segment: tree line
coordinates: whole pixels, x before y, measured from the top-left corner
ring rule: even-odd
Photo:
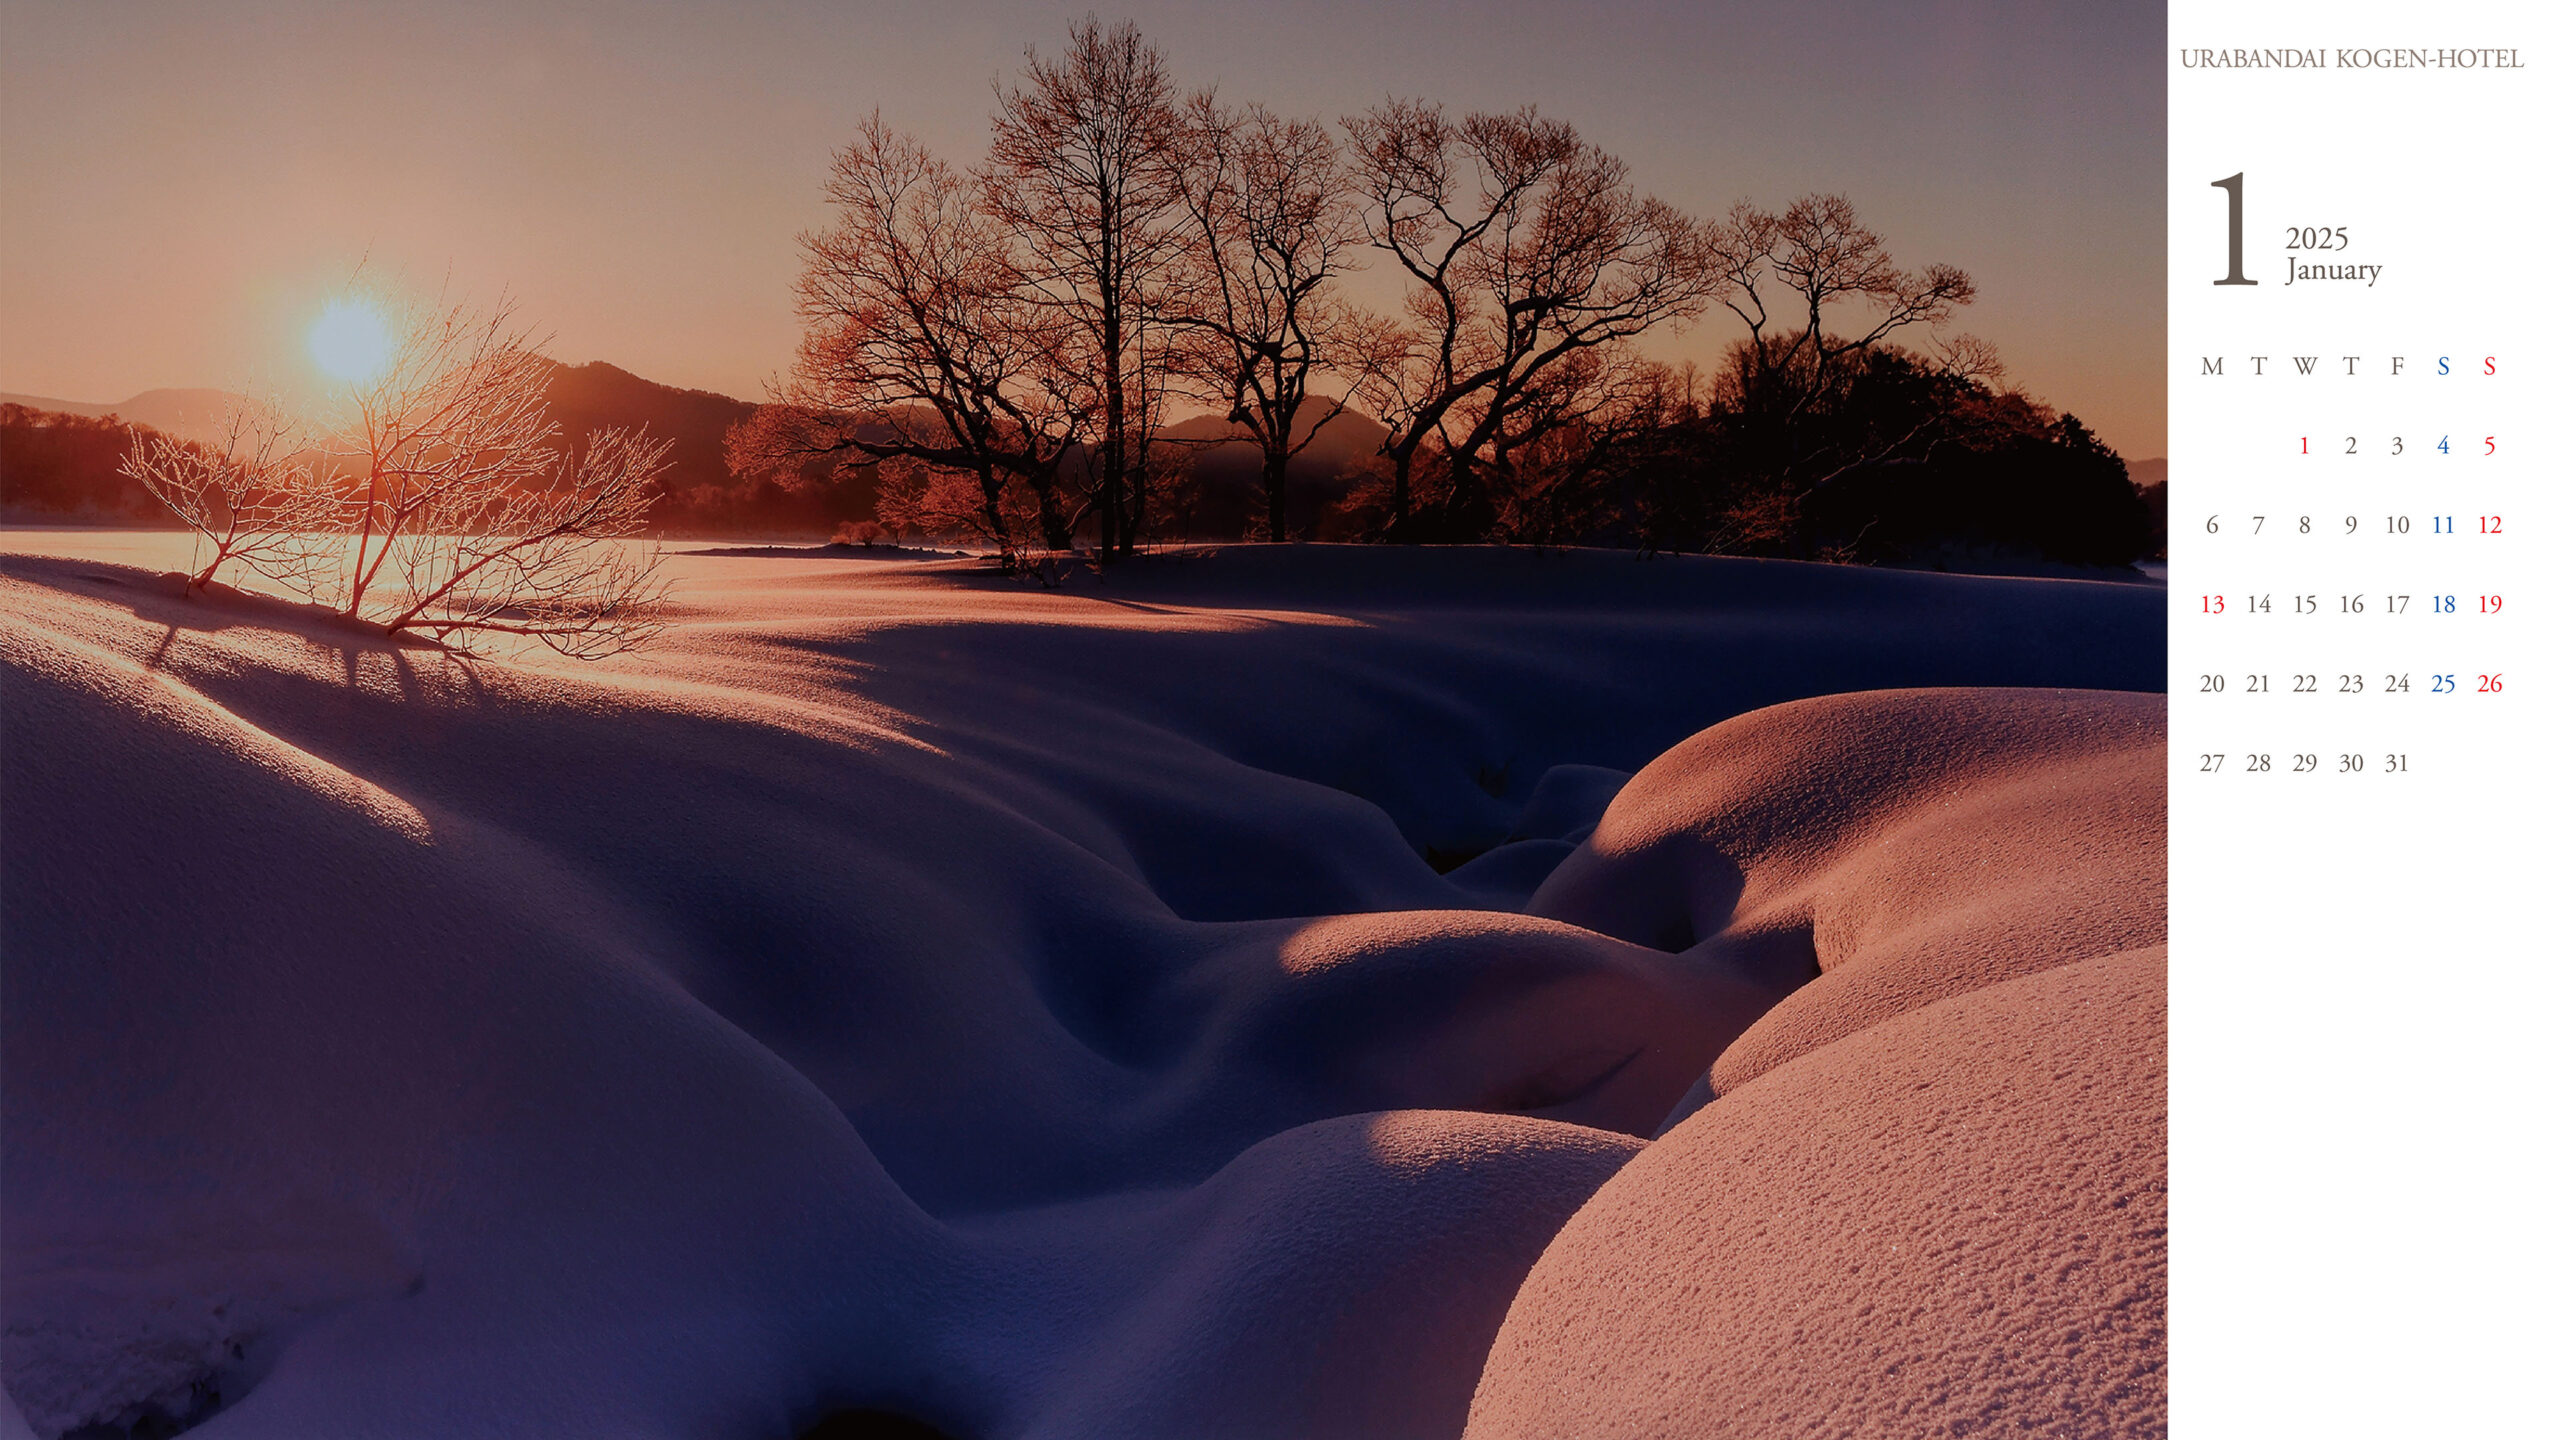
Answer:
[[[0,403],[0,522],[24,524],[78,523],[120,525],[165,522],[166,511],[148,489],[118,468],[141,436],[158,437],[160,432],[115,416],[89,417]]]
[[[1283,541],[1311,527],[1290,505],[1290,465],[1328,426],[1356,409],[1386,428],[1327,530],[1392,541],[1622,544],[1641,548],[1890,560],[1951,540],[2110,564],[2141,554],[2149,528],[2118,458],[2073,418],[2004,388],[1992,347],[1945,331],[1976,287],[1955,265],[1903,266],[1843,196],[1809,195],[1775,210],[1745,202],[1704,221],[1636,189],[1624,162],[1533,107],[1458,116],[1426,101],[1390,100],[1332,125],[1177,87],[1164,57],[1132,24],[1087,20],[998,91],[984,155],[963,168],[872,115],[836,156],[825,186],[833,223],[801,239],[803,340],[786,380],[729,443],[741,475],[877,467],[879,518],[897,531],[970,535],[1014,564],[1084,545],[1108,560],[1159,534],[1198,446],[1165,433],[1177,408],[1205,411],[1258,451],[1258,535]],[[1640,342],[1714,314],[1729,315],[1744,332],[1708,370],[1649,359]],[[1353,303],[1345,278],[1376,266],[1402,291],[1390,314]]]

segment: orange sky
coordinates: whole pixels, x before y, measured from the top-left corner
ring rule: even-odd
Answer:
[[[655,380],[754,398],[792,355],[794,234],[824,221],[818,186],[829,154],[873,106],[958,161],[976,157],[993,80],[1016,69],[1026,43],[1054,51],[1081,5],[935,4],[97,4],[12,7],[0,87],[0,391],[109,403],[156,386],[300,386],[308,377],[301,333],[361,262],[370,274],[485,300],[507,290],[569,362],[603,359]],[[1844,190],[1906,262],[1950,261],[1973,271],[1982,295],[1959,325],[1998,343],[2022,387],[2085,418],[2131,459],[2163,451],[2163,16],[2159,6],[2008,5],[1420,4],[1383,18],[1358,5],[1276,2],[1252,7],[1131,3],[1102,12],[1135,19],[1167,52],[1181,81],[1331,119],[1395,93],[1490,109],[1533,101],[1631,162],[1638,185],[1700,213],[1817,190]],[[1711,324],[1652,347],[1667,357],[1710,355],[1731,331]]]

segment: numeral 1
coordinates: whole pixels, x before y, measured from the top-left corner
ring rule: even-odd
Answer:
[[[2242,241],[2244,172],[2235,172],[2232,176],[2210,183],[2216,188],[2224,188],[2227,194],[2228,238],[2228,272],[2225,278],[2212,282],[2218,286],[2232,285],[2254,286],[2256,282],[2245,277],[2243,269],[2243,248]]]

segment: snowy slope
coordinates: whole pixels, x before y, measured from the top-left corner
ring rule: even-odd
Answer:
[[[2157,691],[2164,679],[2157,589],[1582,553],[1228,547],[1038,592],[955,563],[680,556],[680,624],[653,649],[596,666],[455,658],[175,597],[149,578],[182,562],[183,538],[14,534],[0,541],[6,756],[0,803],[0,1143],[0,1377],[38,1435],[167,1411],[212,1436],[551,1434],[788,1437],[830,1410],[877,1406],[968,1436],[1456,1435],[1514,1293],[1553,1237],[1675,1111],[1756,1079],[1707,1075],[1722,1053],[1777,1067],[1910,1007],[1850,997],[1768,1043],[1753,1023],[1819,967],[1903,976],[1928,1000],[2036,968],[1981,956],[2062,936],[2073,960],[2141,918],[2079,925],[2090,865],[2157,870],[2136,811],[2157,785],[2157,697],[1920,696],[1780,729],[1807,737],[1734,796],[1682,740],[1721,721],[1807,696],[1927,685]],[[1999,836],[1999,871],[1973,889],[1928,883],[1838,836],[1891,832],[1943,847]],[[2133,819],[2101,835],[2029,792],[2096,752],[2118,757],[2093,788]],[[1746,853],[1717,830],[1757,794],[1798,840]],[[1984,765],[1905,784],[1912,726]],[[1689,906],[1700,864],[1744,876],[1742,909]],[[1915,928],[1855,920],[1913,894],[1943,921]],[[1922,811],[1970,795],[1981,815],[1931,833]],[[2069,823],[2076,840],[2049,867],[2035,827]]]

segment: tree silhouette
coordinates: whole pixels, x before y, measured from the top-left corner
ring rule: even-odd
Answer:
[[[1258,104],[1230,110],[1205,91],[1192,97],[1179,114],[1177,184],[1189,227],[1169,299],[1171,318],[1190,333],[1176,357],[1208,401],[1259,448],[1268,539],[1287,539],[1286,482],[1289,465],[1348,404],[1334,399],[1303,430],[1297,425],[1315,377],[1336,361],[1351,313],[1331,291],[1361,237],[1338,144],[1319,122],[1280,118]]]
[[[1936,263],[1915,272],[1902,269],[1844,195],[1806,195],[1775,214],[1742,201],[1701,233],[1721,303],[1744,323],[1749,335],[1739,357],[1737,402],[1750,416],[1792,417],[1826,396],[1847,358],[1863,354],[1906,327],[1937,327],[1974,298],[1974,283],[1964,270]],[[1975,374],[1983,357],[1970,347],[1959,354],[1959,369]],[[1783,317],[1772,306],[1789,302],[1800,315]]]
[[[1409,541],[1583,542],[1853,559],[1886,559],[1958,542],[2098,558],[2122,549],[2121,464],[2074,422],[2006,389],[1990,345],[1940,331],[1975,295],[1971,276],[1953,265],[1903,266],[1843,195],[1809,194],[1774,212],[1742,202],[1708,225],[1634,189],[1624,163],[1532,107],[1454,117],[1437,104],[1393,99],[1344,121],[1348,145],[1325,126],[1199,92],[1177,103],[1163,56],[1132,26],[1084,19],[1055,60],[1034,53],[998,94],[986,158],[964,175],[871,119],[837,160],[828,186],[837,224],[803,241],[805,339],[788,385],[730,439],[734,467],[772,472],[821,456],[880,467],[880,516],[905,528],[977,534],[1017,565],[1031,544],[1064,551],[1090,533],[1102,558],[1127,556],[1159,510],[1184,514],[1177,455],[1241,437],[1256,450],[1263,528],[1275,540],[1310,531]],[[1329,425],[1355,408],[1375,413],[1385,439],[1329,513],[1292,515],[1289,470]],[[1722,305],[1743,329],[1712,373],[1663,367],[1639,346]],[[1363,314],[1339,290],[1363,245],[1392,255],[1405,294],[1398,315]],[[1164,434],[1175,395],[1206,405],[1213,423]]]
[[[1505,114],[1474,113],[1453,124],[1438,105],[1394,100],[1347,120],[1372,244],[1391,253],[1408,276],[1408,325],[1373,328],[1364,341],[1364,388],[1394,432],[1385,451],[1392,468],[1391,529],[1401,538],[1455,538],[1481,533],[1491,514],[1476,473],[1483,457],[1557,366],[1586,351],[1625,344],[1658,325],[1690,319],[1710,301],[1716,282],[1695,223],[1672,207],[1631,190],[1623,162],[1580,139],[1572,127],[1526,108]],[[1417,517],[1411,492],[1415,463],[1426,445],[1435,445],[1447,470],[1446,494],[1435,517]]]
[[[1073,517],[1062,494],[1061,468],[1084,437],[1091,387],[1053,322],[1055,315],[1019,267],[1012,232],[989,213],[978,184],[887,127],[876,112],[836,158],[826,192],[838,215],[830,229],[801,238],[806,264],[798,288],[805,335],[790,380],[732,441],[732,466],[757,474],[820,455],[889,462],[890,517],[926,527],[954,520],[999,547],[1011,564],[1023,537],[1006,488],[1015,481],[1030,491],[1038,542],[1055,551],[1071,546]],[[951,493],[939,480],[957,476],[975,489],[974,503]]]
[[[1100,551],[1105,557],[1129,554],[1145,524],[1154,440],[1167,396],[1160,286],[1181,250],[1180,189],[1173,164],[1177,126],[1173,86],[1162,54],[1126,21],[1107,31],[1091,16],[1071,27],[1069,46],[1056,62],[1029,52],[1020,84],[1000,89],[984,173],[988,209],[1019,241],[1018,265],[1032,295],[1077,347],[1100,395],[1097,453],[1091,472]]]

